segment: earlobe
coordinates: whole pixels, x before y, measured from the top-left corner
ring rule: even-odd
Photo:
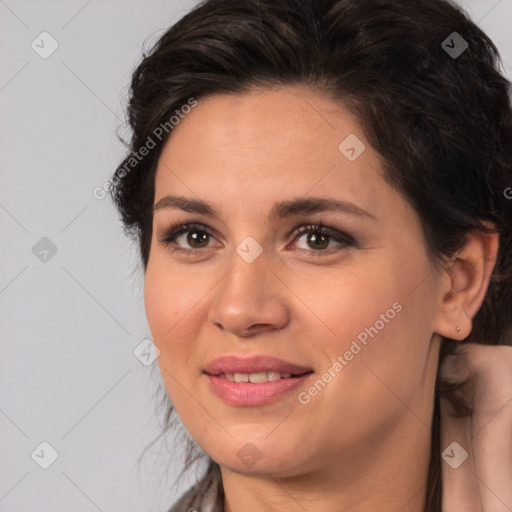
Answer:
[[[477,231],[469,233],[465,244],[454,256],[442,271],[441,282],[439,289],[439,307],[434,320],[434,331],[445,337],[460,340],[464,339],[471,333],[473,319],[483,303],[497,258],[499,243],[499,236],[495,229],[492,233]],[[493,224],[485,222],[484,225],[489,228],[494,229]]]

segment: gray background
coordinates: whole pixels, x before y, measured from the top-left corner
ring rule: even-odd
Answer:
[[[123,109],[130,74],[145,42],[153,40],[194,5],[194,1],[28,1],[0,0],[0,160],[1,164],[0,231],[2,250],[0,269],[0,512],[164,511],[191,482],[192,474],[177,487],[171,485],[179,467],[179,447],[163,443],[154,445],[138,466],[141,451],[160,432],[155,394],[160,384],[157,362],[147,366],[134,356],[134,349],[151,336],[144,315],[142,280],[135,247],[123,237],[115,212],[108,199],[96,199],[92,191],[106,182],[125,151],[115,135],[124,118]],[[508,78],[512,78],[512,0],[465,0],[460,2],[500,48]],[[46,30],[59,46],[46,60],[39,55],[51,50],[52,40],[40,34]],[[59,456],[46,470],[39,466],[51,462],[52,449],[40,444],[47,441]]]

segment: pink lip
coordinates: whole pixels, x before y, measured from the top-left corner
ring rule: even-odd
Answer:
[[[211,362],[205,369],[205,373],[209,380],[212,390],[217,396],[230,405],[245,406],[253,406],[262,405],[276,400],[283,395],[298,387],[313,373],[311,369],[270,356],[241,357],[235,356],[223,356]],[[261,383],[238,383],[229,381],[219,375],[225,373],[254,373],[273,371],[284,373],[289,373],[297,377],[294,377]]]
[[[213,392],[228,404],[240,406],[253,406],[262,405],[274,401],[284,394],[294,389],[302,384],[311,374],[310,372],[298,377],[260,383],[238,383],[229,381],[221,377],[208,375]]]
[[[259,355],[250,357],[230,356],[223,356],[216,359],[209,363],[205,369],[205,373],[211,376],[217,376],[223,373],[253,373],[269,371],[274,371],[282,373],[288,373],[299,376],[313,370],[308,368],[270,356]]]

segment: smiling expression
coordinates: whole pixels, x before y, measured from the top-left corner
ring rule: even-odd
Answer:
[[[356,119],[340,104],[307,87],[255,89],[240,95],[214,95],[204,99],[175,127],[160,156],[155,178],[155,204],[152,241],[145,279],[145,307],[153,338],[160,350],[159,365],[172,402],[192,437],[218,464],[239,472],[270,471],[277,475],[294,475],[360,456],[397,431],[426,431],[432,409],[438,345],[431,342],[438,298],[435,273],[430,264],[417,215],[400,193],[384,180],[382,160],[367,141]],[[253,468],[243,462],[240,452],[252,445],[260,460]],[[342,141],[363,142],[363,152],[348,151]]]

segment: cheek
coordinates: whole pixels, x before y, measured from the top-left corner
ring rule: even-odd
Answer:
[[[353,266],[350,272],[331,273],[328,277],[319,275],[317,280],[309,280],[297,290],[297,295],[308,299],[303,300],[322,322],[314,322],[321,327],[316,333],[311,329],[311,339],[321,357],[321,365],[326,370],[341,357],[344,377],[336,380],[340,386],[365,390],[368,385],[376,386],[373,392],[380,396],[379,387],[386,387],[379,381],[379,377],[393,389],[412,392],[412,386],[417,383],[427,362],[431,333],[432,297],[428,279],[423,278],[428,271],[419,258],[408,263],[397,258],[388,258],[372,265]]]
[[[180,311],[179,305],[173,298],[175,294],[175,284],[170,282],[162,273],[154,271],[152,267],[148,266],[145,279],[144,288],[145,306],[147,319],[153,336],[154,342],[158,345],[163,343],[166,332],[170,330],[179,317]]]
[[[341,269],[332,269],[326,273],[324,268],[316,275],[308,276],[307,280],[301,278],[301,284],[294,287],[294,291],[310,312],[313,312],[311,325],[316,324],[320,327],[315,336],[322,343],[322,348],[332,360],[349,349],[351,342],[359,337],[362,344],[369,335],[367,329],[374,333],[373,326],[377,323],[378,332],[383,334],[399,315],[396,309],[401,309],[400,304],[396,304],[402,295],[400,281],[393,280],[392,269],[383,261],[381,264],[365,265],[351,265],[349,270]],[[384,321],[380,318],[384,314]]]
[[[199,302],[203,293],[195,286],[200,284],[193,281],[178,272],[166,269],[165,265],[161,265],[155,260],[148,264],[145,277],[144,292],[146,315],[154,342],[161,352],[159,359],[168,368],[175,372],[177,368],[183,367],[188,357],[187,352],[192,350],[189,341],[195,338],[200,324],[194,321],[194,316],[197,312]]]
[[[160,351],[158,362],[162,378],[175,409],[181,413],[190,414],[190,404],[187,393],[183,393],[184,389],[191,390],[193,386],[193,376],[190,362],[193,352],[193,343],[189,342],[198,336],[192,330],[199,324],[190,320],[196,310],[191,306],[192,298],[190,294],[190,281],[186,287],[183,277],[177,276],[175,272],[165,271],[165,266],[156,265],[157,261],[153,260],[148,266],[145,277],[144,292],[146,315],[154,343]]]
[[[179,330],[180,338],[186,330],[196,324],[190,321],[190,317],[194,315],[203,297],[208,290],[205,281],[196,278],[197,270],[187,268],[181,268],[171,261],[168,255],[154,246],[146,270],[144,286],[144,294],[146,313],[149,325],[156,342],[167,343],[174,338]]]

